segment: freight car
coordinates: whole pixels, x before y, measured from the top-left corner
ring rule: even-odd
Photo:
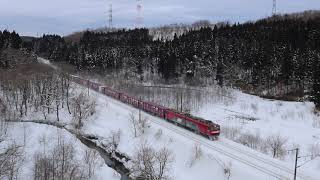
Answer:
[[[122,102],[130,105],[134,107],[142,110],[148,113],[166,120],[179,126],[187,129],[204,136],[212,140],[217,139],[220,134],[220,126],[208,120],[193,116],[189,114],[176,111],[160,105],[150,102],[146,102],[131,96],[125,93],[119,92],[111,88],[106,86],[102,86],[101,84],[97,83],[75,76],[71,76],[72,81],[106,95]]]

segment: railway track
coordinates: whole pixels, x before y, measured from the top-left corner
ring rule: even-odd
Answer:
[[[209,149],[222,154],[228,157],[255,169],[259,171],[276,179],[285,180],[293,178],[293,170],[290,169],[284,166],[282,166],[268,159],[243,150],[243,149],[233,146],[225,142],[219,141],[212,142],[198,135],[196,135],[180,127],[174,126],[174,125],[163,120],[161,120],[157,117],[152,119],[151,122],[158,125],[163,127],[175,133],[185,137],[195,142],[196,142]],[[128,109],[129,107],[134,108],[130,106],[118,101],[108,97],[116,104],[123,107]],[[316,180],[312,178],[298,173],[297,178],[303,180]]]
[[[162,123],[157,122],[153,121],[153,123],[157,124],[166,128],[172,131],[196,142],[210,149],[220,153],[230,158],[238,161],[253,168],[266,174],[276,178],[277,179],[288,179],[288,178],[280,174],[278,174],[273,171],[266,169],[266,168],[252,163],[248,160],[236,155],[229,152],[222,148],[217,147],[201,140],[187,133],[176,129],[177,128],[167,126]]]
[[[218,141],[216,142],[223,146],[234,150],[237,151],[237,152],[253,158],[270,165],[282,170],[283,171],[293,175],[294,171],[293,172],[293,168],[291,169],[285,166],[283,166],[279,164],[269,160],[268,158],[257,155],[255,155],[251,153],[235,146],[233,146],[228,143],[224,141]],[[313,178],[305,175],[298,172],[298,174],[297,176],[302,179],[309,180],[314,180]]]
[[[252,154],[241,149],[230,145],[222,141],[218,141],[212,142],[199,135],[195,135],[195,134],[175,125],[165,121],[157,117],[155,118],[150,118],[152,123],[156,124],[165,128],[175,133],[185,137],[193,141],[202,145],[202,146],[219,153],[237,161],[241,163],[257,170],[275,179],[283,180],[287,180],[292,179],[293,175],[293,170],[269,160],[266,158]],[[129,107],[134,108],[119,101],[109,98],[116,104],[124,108],[128,109]],[[298,173],[297,177],[301,180],[316,180],[312,178]]]
[[[153,123],[157,124],[166,128],[172,131],[196,142],[209,149],[213,150],[222,154],[230,158],[238,161],[255,169],[273,177],[277,179],[282,179],[280,180],[288,179],[287,177],[280,174],[276,173],[273,171],[269,170],[262,166],[251,163],[250,160],[244,158],[240,156],[238,156],[225,150],[226,149],[215,146],[210,143],[206,142],[203,140],[199,138],[195,137],[195,135],[191,134],[187,133],[189,132],[184,132],[184,130],[180,130],[173,126],[165,125],[164,123],[160,123],[156,121],[153,121]]]
[[[286,167],[280,165],[267,159],[242,150],[226,144],[220,141],[212,142],[207,140],[200,136],[198,137],[192,133],[188,132],[185,130],[174,126],[166,122],[160,122],[157,120],[153,120],[152,122],[183,136],[196,142],[210,149],[220,153],[228,157],[238,161],[242,163],[260,171],[277,179],[285,180],[293,178],[293,170]],[[297,178],[303,180],[316,180],[312,178],[298,173]],[[256,163],[251,163],[255,161]],[[232,150],[233,152],[229,151]]]

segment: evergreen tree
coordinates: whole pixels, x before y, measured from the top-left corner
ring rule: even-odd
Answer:
[[[317,94],[318,74],[314,68],[318,57],[313,54],[320,54],[320,25],[319,27],[320,17],[305,20],[298,18],[288,18],[280,16],[247,23],[231,25],[227,23],[214,26],[214,28],[201,28],[197,30],[191,30],[179,36],[175,34],[172,40],[153,40],[147,29],[120,30],[112,32],[97,32],[85,31],[79,41],[67,41],[62,37],[55,35],[45,35],[33,42],[33,50],[39,55],[57,61],[65,61],[75,65],[78,69],[117,70],[121,69],[130,71],[141,78],[145,71],[149,70],[160,75],[167,80],[175,79],[179,77],[187,77],[186,80],[195,78],[199,79],[210,78],[212,82],[216,79],[219,85],[232,85],[240,80],[244,86],[251,86],[262,91],[271,89],[282,83],[291,91],[301,88],[305,90],[313,89],[313,95]],[[22,46],[17,33],[4,30],[0,35],[0,47],[6,48],[11,47],[18,48]],[[295,84],[299,86],[289,86]]]
[[[20,48],[21,43],[22,45],[22,40],[19,35],[20,34],[17,34],[14,30],[10,35],[10,43],[11,47],[16,49]]]
[[[316,54],[316,57],[313,68],[313,78],[312,95],[312,99],[314,102],[317,108],[320,108],[320,54],[318,54],[320,53]]]
[[[4,38],[2,34],[2,32],[0,29],[0,52],[3,47],[4,45]]]

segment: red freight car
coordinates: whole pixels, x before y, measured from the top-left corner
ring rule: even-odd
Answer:
[[[86,87],[90,86],[89,85],[88,86],[89,80],[83,79],[77,76],[71,76],[71,80],[77,83]]]
[[[161,118],[165,118],[165,112],[168,108],[149,102],[142,102],[143,106],[141,108],[145,111],[152,114],[157,116]]]
[[[220,134],[220,126],[212,122],[198,117],[192,116],[190,114],[186,114],[174,111],[175,110],[167,110],[165,114],[165,119],[166,119],[176,124],[184,127],[195,132],[195,133],[200,134],[206,136],[212,140],[217,138]]]
[[[90,88],[98,92],[99,92],[99,87],[102,86],[101,84],[90,81],[88,81],[88,84]]]
[[[120,98],[120,94],[122,94],[110,88],[103,86],[104,87],[100,87],[100,92],[106,95],[116,99],[119,100]]]
[[[126,94],[122,93],[120,95],[120,101],[125,102],[123,103],[129,104],[135,107],[143,110],[147,112],[162,118],[164,118],[164,113],[167,108],[150,102],[145,102],[141,100],[139,100]]]
[[[126,94],[122,93],[121,92],[120,98],[119,100],[127,104],[131,105],[135,107],[139,107],[139,100],[136,99]]]
[[[219,125],[207,120],[184,113],[178,112],[156,104],[155,103],[145,102],[130,96],[124,93],[119,92],[108,87],[102,86],[98,83],[93,82],[75,76],[71,76],[71,79],[75,82],[111,97],[112,97],[125,103],[133,106],[139,109],[141,109],[151,114],[155,115],[159,117],[167,120],[178,125],[193,131],[198,134],[205,136],[212,140],[217,139],[220,133],[220,127]]]

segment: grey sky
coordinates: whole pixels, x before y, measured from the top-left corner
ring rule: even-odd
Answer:
[[[109,4],[113,3],[113,25],[119,27],[134,27],[137,14],[136,9],[136,0],[0,0],[0,29],[4,29],[15,30],[21,34],[26,35],[34,35],[46,33],[54,33],[64,35],[84,29],[102,27],[107,25],[107,15]],[[199,20],[207,19],[213,22],[221,21],[242,22],[257,19],[271,15],[272,5],[272,0],[195,0],[191,1],[187,0],[143,0],[143,25],[148,26],[152,26],[176,23],[190,23]],[[302,11],[312,9],[320,9],[320,0],[278,0],[278,12],[285,13]]]

